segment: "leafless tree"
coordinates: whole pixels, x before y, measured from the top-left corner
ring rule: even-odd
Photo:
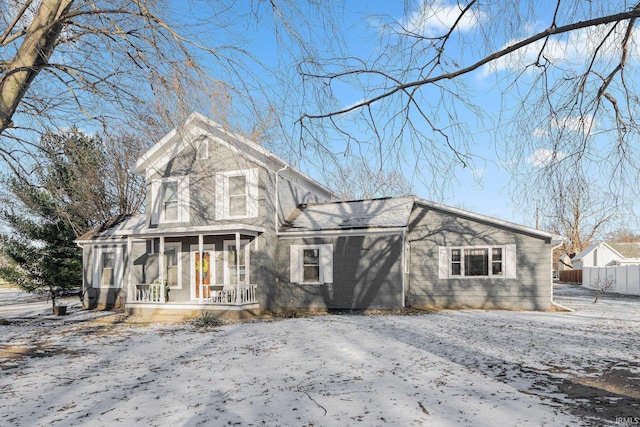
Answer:
[[[331,5],[285,0],[239,2],[235,0],[170,2],[161,0],[0,0],[0,157],[13,167],[35,150],[35,144],[43,130],[62,129],[74,126],[90,132],[106,129],[122,123],[166,131],[192,111],[199,110],[230,128],[250,133],[269,121],[279,122],[272,114],[285,95],[276,96],[297,84],[290,57],[316,57],[316,35],[323,33],[322,48],[329,48],[335,40],[324,35],[331,32],[329,21],[334,11]],[[244,34],[258,34],[269,30],[279,46],[269,64],[261,61],[249,47],[255,41]]]
[[[603,237],[608,228],[612,225],[620,214],[620,210],[616,208],[615,195],[604,192],[601,188],[592,185],[585,179],[576,179],[572,173],[554,175],[543,182],[539,182],[539,192],[532,194],[532,202],[523,204],[530,206],[534,203],[538,204],[542,228],[554,231],[567,239],[563,244],[562,253],[567,254],[577,254],[590,244],[596,237]]]
[[[628,228],[618,228],[609,232],[606,237],[607,241],[622,243],[636,243],[640,242],[640,235],[633,231]]]
[[[640,82],[637,78],[639,49],[636,21],[640,14],[640,4],[623,0],[604,2],[581,2],[557,0],[544,4],[530,0],[466,1],[419,0],[405,2],[404,17],[379,16],[369,19],[373,26],[369,36],[378,42],[369,56],[307,61],[299,65],[308,82],[318,84],[320,90],[313,94],[319,102],[312,102],[298,122],[303,134],[314,137],[319,147],[326,139],[325,134],[318,134],[317,124],[346,137],[345,151],[375,140],[376,149],[430,171],[424,182],[442,188],[443,180],[454,178],[458,167],[472,166],[480,160],[474,145],[477,131],[493,138],[493,145],[502,154],[505,166],[514,173],[534,157],[551,158],[566,169],[579,169],[578,178],[586,171],[605,178],[613,193],[620,195],[630,188],[638,188],[638,155],[637,148]],[[486,88],[497,89],[502,95],[497,116],[487,116]],[[339,92],[345,85],[353,88],[363,95],[353,103],[344,102]]]
[[[591,286],[596,292],[596,294],[593,303],[596,304],[601,296],[615,288],[615,278],[611,276],[608,276],[604,279],[599,277],[596,281],[591,284]]]
[[[375,162],[368,161],[364,158],[356,157],[347,162],[346,166],[337,165],[335,169],[331,170],[327,175],[327,184],[336,194],[341,200],[367,199],[381,197],[395,197],[411,195],[413,192],[413,188],[410,182],[406,180],[400,170],[385,170],[380,167],[376,167]]]

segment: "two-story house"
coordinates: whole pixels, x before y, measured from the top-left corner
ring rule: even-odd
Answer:
[[[335,201],[331,191],[259,145],[229,131],[196,112],[181,127],[170,132],[137,161],[134,172],[145,175],[147,191],[146,214],[116,218],[78,238],[77,242],[83,249],[83,281],[88,305],[123,306],[130,314],[194,316],[206,311],[221,315],[247,316],[266,310],[309,308],[346,309],[400,309],[411,305],[419,307],[474,307],[527,309],[548,309],[551,303],[551,245],[558,240],[553,234],[412,197],[346,201]]]

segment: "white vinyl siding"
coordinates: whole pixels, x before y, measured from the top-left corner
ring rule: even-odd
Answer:
[[[254,218],[258,216],[258,169],[247,169],[243,170],[230,171],[216,174],[215,180],[216,184],[215,205],[216,219]]]
[[[439,261],[438,274],[440,279],[457,278],[480,278],[484,277],[497,278],[516,278],[516,245],[510,244],[511,245],[464,247],[439,247]]]
[[[313,284],[333,283],[333,244],[321,244],[319,245],[291,245],[290,250],[290,283]]]
[[[151,184],[152,203],[151,204],[151,223],[156,224],[180,222],[189,222],[189,207],[190,203],[189,180],[189,176],[182,176],[180,177],[172,177],[153,180]]]

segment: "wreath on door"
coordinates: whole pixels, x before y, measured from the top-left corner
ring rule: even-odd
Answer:
[[[208,257],[202,257],[202,262],[196,262],[196,272],[200,272],[200,264],[202,264],[202,268],[203,272],[202,277],[202,282],[204,282],[207,277],[209,273],[210,262]]]

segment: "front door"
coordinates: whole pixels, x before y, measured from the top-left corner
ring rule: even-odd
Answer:
[[[205,245],[203,249],[202,258],[202,263],[197,244],[191,246],[191,298],[197,300],[201,298],[210,298],[210,285],[215,284],[215,251],[213,245]],[[200,287],[200,281],[202,277],[202,294]]]

